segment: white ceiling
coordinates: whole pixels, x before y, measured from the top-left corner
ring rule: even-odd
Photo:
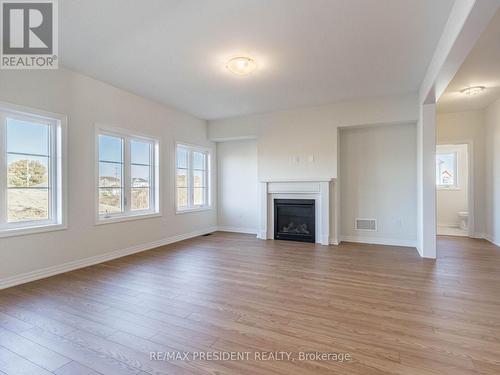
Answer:
[[[61,61],[63,65],[116,86],[171,105],[205,119],[212,119],[303,106],[320,104],[347,99],[412,92],[418,90],[454,0],[163,0],[60,0],[60,25]],[[239,54],[250,55],[257,60],[258,70],[250,76],[242,77],[231,75],[224,66],[227,59]]]
[[[438,107],[438,112],[454,112],[474,110],[484,108],[500,97],[500,11],[498,11],[480,38],[439,100]],[[485,86],[486,90],[481,94],[471,97],[461,94],[459,91],[469,86]]]

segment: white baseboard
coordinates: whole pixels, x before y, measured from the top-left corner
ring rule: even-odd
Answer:
[[[258,231],[256,228],[235,227],[233,227],[235,226],[218,226],[218,231],[228,232],[239,233],[248,234],[252,234],[257,235]]]
[[[0,279],[0,290],[44,278],[97,264],[129,255],[137,253],[184,240],[217,231],[217,227],[207,228],[208,229],[199,230],[184,234],[169,237],[164,239],[143,244],[91,257],[33,271],[22,274]]]
[[[496,240],[496,238],[494,236],[486,234],[485,233],[483,238],[487,240],[493,244],[499,247],[500,247],[500,241]]]
[[[496,240],[496,239],[494,236],[484,233],[475,232],[472,237],[472,238],[479,239],[484,239],[499,247],[500,247],[500,241]]]
[[[329,240],[330,245],[333,245],[338,246],[340,242],[339,241],[337,237],[330,237]]]
[[[267,240],[267,235],[266,231],[257,231],[257,237],[258,239]]]
[[[438,226],[436,232],[437,236],[452,236],[469,237],[469,235],[468,230],[463,230],[458,227],[448,227]]]
[[[340,241],[350,242],[381,245],[394,246],[411,247],[415,248],[417,244],[416,240],[391,239],[383,238],[365,237],[351,236],[342,236]]]
[[[437,227],[454,228],[458,228],[460,227],[459,223],[437,223]]]

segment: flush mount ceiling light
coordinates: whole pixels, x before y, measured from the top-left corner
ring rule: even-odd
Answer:
[[[247,57],[243,56],[239,56],[230,59],[227,63],[226,66],[227,69],[234,74],[239,75],[247,75],[251,73],[256,69],[257,65],[254,59]]]
[[[463,94],[468,96],[472,96],[480,94],[481,92],[485,90],[485,87],[483,86],[471,86],[473,87],[468,87],[460,91]]]

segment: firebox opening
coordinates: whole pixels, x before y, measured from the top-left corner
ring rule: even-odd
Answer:
[[[274,235],[274,239],[283,240],[288,240],[315,243],[315,199],[274,199],[274,224],[275,228]]]

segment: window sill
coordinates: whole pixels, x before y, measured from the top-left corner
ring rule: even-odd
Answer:
[[[190,208],[182,209],[178,209],[176,210],[176,214],[183,214],[196,212],[207,211],[211,210],[214,208],[211,206],[206,206],[202,207]]]
[[[67,226],[64,224],[46,224],[42,225],[25,227],[21,227],[8,229],[4,229],[0,230],[0,238],[19,236],[38,234],[42,233],[62,230],[66,230]]]
[[[439,191],[458,191],[462,190],[461,188],[457,187],[446,187],[438,186],[437,189]]]
[[[96,220],[95,225],[103,225],[123,222],[130,221],[140,220],[145,219],[161,217],[163,215],[159,212],[155,212],[153,213],[149,213],[133,214],[125,216],[118,216],[107,218],[102,218],[100,217]]]

